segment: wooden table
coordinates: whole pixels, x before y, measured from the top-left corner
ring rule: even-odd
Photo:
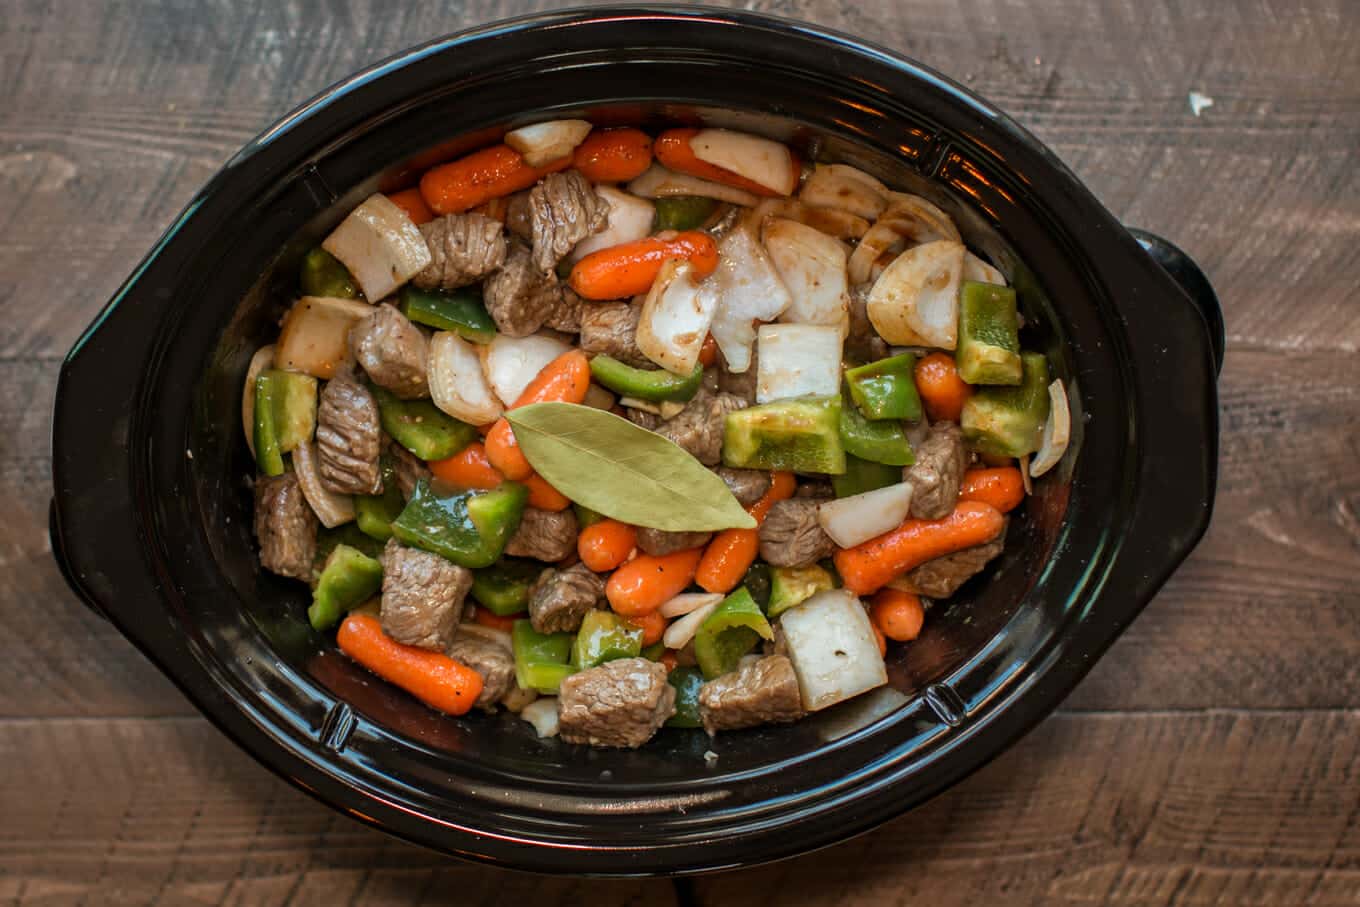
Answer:
[[[1353,0],[1033,0],[820,0],[747,3],[870,37],[929,63],[997,102],[1046,141],[1119,217],[1179,241],[1212,275],[1227,314],[1229,353],[1222,378],[1222,458],[1216,520],[1199,549],[1062,708],[1009,753],[947,795],[867,836],[814,856],[674,887],[664,881],[604,883],[531,877],[447,860],[342,819],[276,779],[227,742],[113,630],[70,596],[50,560],[47,533],[49,409],[61,356],[178,211],[229,155],[274,119],[332,81],[404,47],[459,27],[540,8],[524,0],[449,5],[252,0],[142,4],[10,2],[0,16],[0,478],[7,513],[0,539],[0,903],[449,903],[702,904],[1360,904],[1360,300],[1360,6]],[[1213,105],[1192,113],[1190,92],[1212,97]]]

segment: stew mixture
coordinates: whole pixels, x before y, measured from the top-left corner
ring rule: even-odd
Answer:
[[[931,601],[947,598],[1002,551],[1009,513],[1065,450],[1071,425],[1065,393],[1042,355],[1023,349],[1016,295],[996,268],[968,250],[944,211],[845,164],[807,164],[780,142],[722,129],[601,129],[564,119],[515,129],[498,144],[429,170],[414,189],[368,197],[302,263],[299,294],[274,341],[253,356],[243,397],[244,431],[256,461],[255,528],[265,569],[311,584],[310,623],[358,663],[446,714],[505,708],[572,744],[637,748],[663,726],[721,731],[794,720],[886,684],[885,646],[917,637]]]

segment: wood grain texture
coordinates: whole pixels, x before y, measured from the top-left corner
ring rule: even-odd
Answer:
[[[1360,7],[1352,0],[862,0],[751,0],[745,7],[792,15],[859,35],[919,58],[993,100],[1052,147],[1120,219],[1171,237],[1204,265],[1224,301],[1230,347],[1223,375],[1220,492],[1214,522],[1204,543],[1063,707],[1015,750],[951,793],[883,829],[809,859],[699,881],[693,891],[702,904],[877,903],[1337,905],[1360,903],[1360,638],[1360,305]],[[407,46],[465,26],[567,4],[509,0],[397,5],[378,0],[151,0],[130,8],[110,0],[13,0],[0,15],[0,336],[0,491],[9,505],[0,538],[0,866],[0,903],[475,903],[674,904],[669,885],[545,880],[442,860],[340,819],[274,779],[218,736],[118,634],[72,599],[50,561],[46,538],[51,400],[60,357],[176,214],[229,155],[273,120],[333,81]],[[1215,99],[1196,117],[1186,101],[1192,90]]]

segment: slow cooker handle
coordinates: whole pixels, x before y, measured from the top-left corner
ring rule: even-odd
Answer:
[[[1152,258],[1186,293],[1204,318],[1209,334],[1216,374],[1221,374],[1225,353],[1225,325],[1221,306],[1217,295],[1201,267],[1187,254],[1172,242],[1151,232],[1128,226],[1129,232]]]

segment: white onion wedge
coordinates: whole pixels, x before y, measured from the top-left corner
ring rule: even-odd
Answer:
[[[355,519],[355,512],[352,496],[334,492],[325,487],[321,480],[318,458],[313,441],[308,441],[297,446],[292,453],[292,461],[303,495],[323,526],[333,528]]]
[[[890,191],[882,182],[858,169],[842,164],[818,164],[799,192],[799,198],[810,205],[837,209],[867,220],[877,219],[887,206]]]
[[[791,296],[791,303],[780,316],[780,321],[804,324],[830,325],[838,328],[844,336],[849,330],[849,300],[846,267],[848,253],[844,244],[832,237],[804,224],[783,218],[771,218],[764,223],[762,240],[781,279]]]
[[[521,714],[526,707],[539,699],[538,691],[521,687],[516,683],[511,688],[500,700],[500,704],[513,714]],[[556,709],[554,705],[553,710],[555,715]]]
[[[1028,474],[1036,479],[1051,469],[1060,461],[1068,446],[1071,432],[1071,419],[1069,403],[1065,388],[1060,380],[1055,380],[1049,385],[1050,407],[1049,414],[1041,435],[1040,446],[1029,466]]]
[[[887,683],[887,673],[874,630],[864,606],[856,596],[842,588],[820,592],[782,614],[780,618],[790,658],[797,676],[804,706],[809,711],[818,711]]]
[[[967,281],[982,282],[1002,286],[1008,286],[1004,275],[999,270],[970,251],[965,251],[962,269],[962,280]]]
[[[258,349],[253,355],[248,365],[244,383],[242,398],[242,417],[245,439],[253,457],[254,455],[254,429],[255,387],[256,379],[261,372],[273,367],[275,347],[272,343]]]
[[[505,143],[521,154],[528,165],[537,168],[561,159],[571,153],[584,140],[593,127],[587,120],[569,119],[544,122],[518,128],[506,134],[504,138]]]
[[[898,527],[906,518],[910,508],[913,486],[907,483],[899,483],[852,496],[824,502],[818,506],[818,522],[829,537],[841,548],[850,548]]]
[[[476,346],[464,340],[453,332],[441,331],[434,334],[430,341],[427,364],[428,384],[433,403],[442,411],[455,418],[473,425],[484,425],[497,419],[502,411],[502,405],[486,378]]]
[[[749,214],[752,224],[761,225],[767,217],[781,217],[798,222],[841,240],[859,239],[870,229],[870,221],[842,209],[816,206],[797,199],[786,198],[772,199],[761,201]]]
[[[687,376],[693,372],[717,308],[717,294],[712,287],[702,287],[693,280],[691,264],[687,260],[671,259],[664,263],[644,301],[636,333],[636,342],[641,352],[657,365],[675,374]]]
[[[720,593],[681,593],[663,604],[659,609],[662,616],[668,619],[681,617],[707,605],[719,603],[723,600],[724,595]]]
[[[902,253],[887,267],[872,287],[867,302],[866,310],[873,327],[886,342],[893,345],[922,346],[952,350],[957,344],[958,301],[964,246],[957,242],[941,240],[914,247]]]
[[[898,251],[910,245],[917,245],[944,239],[961,242],[961,236],[950,218],[934,204],[918,196],[896,192],[890,193],[888,206],[871,228],[861,239],[850,259],[848,269],[851,282],[857,286],[869,280],[875,262],[886,253]]]
[[[605,229],[580,241],[573,249],[568,257],[570,261],[575,262],[593,252],[624,243],[642,239],[650,235],[655,213],[654,205],[649,201],[611,186],[595,186],[595,193],[609,203],[608,219]]]
[[[390,294],[430,263],[431,254],[419,229],[404,211],[383,194],[376,193],[355,208],[322,243],[323,248],[341,261],[349,271],[368,300],[375,303]]]
[[[682,648],[692,640],[704,622],[717,608],[721,601],[721,597],[718,601],[703,605],[691,611],[672,623],[666,630],[663,636],[663,643],[666,648],[678,650]]]
[[[522,708],[519,713],[520,717],[532,725],[540,738],[556,737],[559,730],[559,723],[558,700],[554,695],[537,699]]]
[[[510,406],[546,365],[571,348],[568,344],[552,336],[537,334],[519,338],[510,337],[504,334],[497,334],[490,344],[477,347],[485,376],[493,391],[504,405]]]
[[[699,160],[727,170],[783,196],[789,196],[797,187],[800,174],[795,166],[792,154],[784,144],[769,139],[733,130],[708,128],[699,130],[689,141],[690,149]]]
[[[768,254],[757,238],[757,232],[750,224],[740,223],[726,233],[718,243],[719,267],[705,282],[717,293],[718,302],[710,330],[723,355],[728,372],[744,374],[750,367],[752,346],[756,338],[755,323],[773,321],[789,306],[791,297]]]
[[[753,207],[760,200],[754,193],[674,171],[655,163],[646,171],[627,185],[627,190],[632,194],[646,198],[658,198],[676,196],[700,196],[719,200],[746,207]]]
[[[354,361],[347,338],[351,328],[374,311],[372,305],[351,299],[305,296],[296,302],[285,316],[275,346],[274,361],[277,368],[305,373],[321,379],[331,379],[341,364]]]
[[[758,331],[757,404],[808,395],[831,396],[839,394],[841,379],[842,337],[838,328],[830,325],[776,324],[761,326]]]

